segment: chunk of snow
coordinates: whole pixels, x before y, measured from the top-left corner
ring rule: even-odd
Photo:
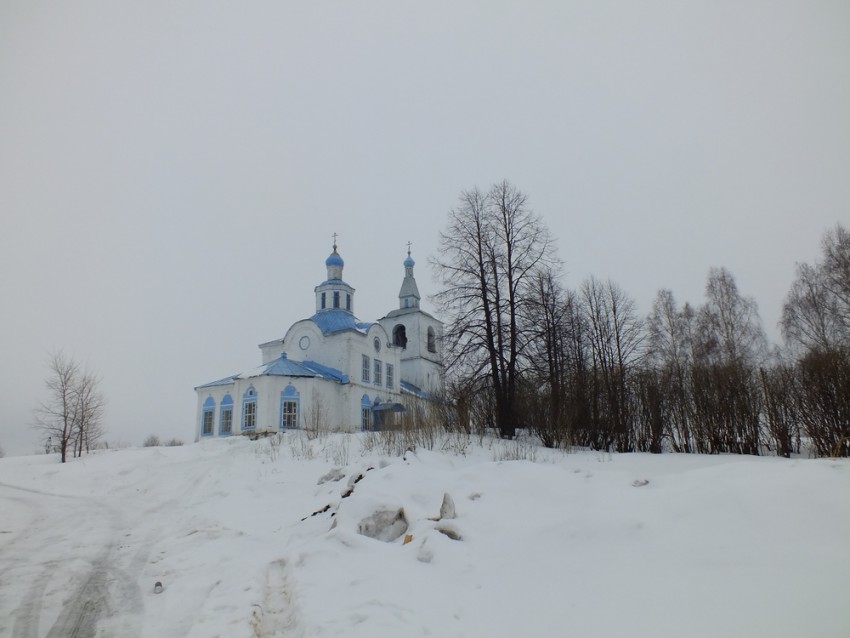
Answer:
[[[456,511],[454,502],[452,498],[448,493],[444,493],[444,495],[440,510],[440,519],[452,519],[456,518]]]
[[[319,478],[317,484],[320,485],[330,481],[336,482],[339,481],[345,477],[345,473],[343,468],[333,468],[325,474]]]
[[[407,532],[409,526],[403,507],[396,510],[381,510],[377,511],[370,516],[361,520],[358,526],[358,533],[365,536],[386,542],[391,542],[397,539]]]

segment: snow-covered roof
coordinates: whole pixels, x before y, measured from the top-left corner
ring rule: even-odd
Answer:
[[[344,384],[349,383],[349,377],[340,370],[309,360],[300,362],[288,359],[284,353],[279,358],[244,373],[234,375],[196,387],[195,390],[233,384],[236,380],[254,378],[262,376],[281,376],[321,378]]]
[[[343,384],[348,383],[349,379],[348,375],[344,374],[340,370],[309,360],[302,361],[303,366],[316,372],[318,376],[335,380]]]
[[[430,399],[431,397],[430,393],[408,382],[401,380],[399,383],[401,389],[403,393],[407,393],[412,394],[420,398],[425,399]]]
[[[433,320],[442,324],[439,319],[437,319],[429,313],[423,310],[418,306],[409,306],[411,307],[396,309],[388,312],[385,318],[392,318],[406,314],[419,313]]]
[[[354,330],[365,334],[373,324],[368,322],[359,322],[353,314],[347,311],[334,309],[332,310],[324,310],[317,313],[310,318],[320,329],[322,333],[326,335],[349,330]]]
[[[198,386],[194,389],[208,388],[212,387],[228,385],[232,384],[239,375],[232,375],[221,379]]]
[[[249,372],[238,375],[242,379],[261,376],[285,376],[312,377],[317,375],[313,371],[307,368],[299,362],[288,359],[284,354],[274,360],[260,366]]]
[[[348,383],[348,376],[339,370],[311,361],[296,361],[289,359],[284,353],[278,358],[260,366],[249,372],[238,375],[238,378],[243,379],[265,376],[319,377],[343,383]]]

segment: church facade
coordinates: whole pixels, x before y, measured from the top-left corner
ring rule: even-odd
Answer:
[[[403,263],[404,275],[399,295],[399,307],[375,322],[360,322],[353,313],[355,290],[343,280],[344,262],[334,242],[333,251],[326,260],[327,278],[315,288],[315,311],[313,315],[292,325],[283,337],[259,345],[262,364],[255,369],[196,387],[197,399],[196,439],[292,429],[309,428],[343,431],[373,430],[389,427],[418,401],[426,401],[443,386],[443,370],[441,352],[442,322],[420,308],[420,296],[414,275],[415,263],[409,252]]]

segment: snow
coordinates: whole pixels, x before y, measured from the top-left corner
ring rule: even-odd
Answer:
[[[400,457],[380,456],[363,435],[326,435],[309,441],[304,433],[291,432],[276,449],[270,440],[223,439],[181,447],[104,451],[61,466],[53,455],[0,459],[0,636],[78,635],[156,637],[359,636],[649,636],[658,637],[849,636],[850,621],[850,461],[723,456],[566,453],[484,439],[459,447],[465,454],[420,449]],[[438,520],[446,499],[453,502],[456,518]]]

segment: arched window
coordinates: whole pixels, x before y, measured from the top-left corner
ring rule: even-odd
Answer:
[[[241,426],[242,430],[250,430],[256,428],[257,416],[257,399],[255,389],[251,385],[243,395],[242,412],[242,419]]]
[[[381,408],[383,402],[379,396],[376,396],[373,402],[372,411],[372,425],[371,429],[377,431],[384,429],[385,412]]]
[[[220,435],[226,436],[232,434],[233,406],[233,400],[230,394],[226,394],[221,401],[220,414]]]
[[[333,296],[333,308],[337,309],[340,308],[340,295],[339,291],[334,291]]]
[[[433,327],[428,327],[427,332],[427,350],[432,353],[436,353],[436,336]]]
[[[364,394],[361,399],[361,430],[366,431],[371,429],[371,402],[368,395]]]
[[[299,427],[299,410],[300,394],[290,383],[281,393],[281,404],[280,429],[293,429]]]
[[[212,397],[208,397],[205,401],[203,405],[201,429],[201,436],[209,436],[213,434],[213,426],[215,406],[215,402]]]
[[[393,344],[402,348],[406,348],[407,341],[406,330],[405,326],[401,324],[397,324],[393,329]]]

